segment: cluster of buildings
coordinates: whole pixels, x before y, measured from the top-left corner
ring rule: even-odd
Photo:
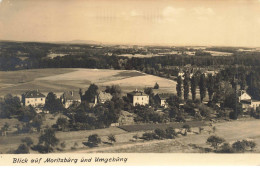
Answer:
[[[36,108],[43,107],[45,103],[46,97],[45,95],[41,93],[37,90],[32,90],[34,91],[29,91],[25,92],[22,96],[22,103],[25,107],[30,105]],[[239,90],[238,95],[239,102],[242,104],[243,111],[247,111],[251,109],[257,110],[255,109],[260,106],[260,101],[258,100],[253,100],[249,94],[244,90]],[[142,91],[135,90],[126,94],[129,100],[134,106],[139,105],[149,105],[149,95],[146,94]],[[79,93],[78,92],[70,91],[65,91],[60,97],[61,102],[64,106],[66,108],[70,107],[73,104],[80,104],[81,102],[81,97]],[[166,93],[157,93],[154,98],[157,103],[162,107],[166,108],[168,107],[167,102],[166,100],[172,96],[174,94]],[[94,106],[99,103],[106,103],[104,102],[109,101],[112,99],[112,95],[103,91],[97,93],[97,95],[94,100],[94,103],[90,103]]]
[[[31,90],[33,91],[28,91],[23,94],[22,95],[21,99],[24,106],[28,106],[30,105],[34,107],[39,107],[44,106],[46,98],[46,96],[37,90]],[[70,91],[65,91],[60,97],[61,102],[64,106],[66,108],[70,107],[72,104],[77,103],[81,103],[81,97],[79,93],[78,92]],[[127,93],[127,96],[133,105],[145,105],[149,104],[149,96],[142,91],[139,91],[135,90],[135,91]],[[103,91],[99,92],[98,93],[95,97],[93,105],[94,106],[98,103],[106,103],[104,102],[109,101],[112,99],[112,95]]]

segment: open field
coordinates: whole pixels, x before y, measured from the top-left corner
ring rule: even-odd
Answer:
[[[128,125],[118,127],[126,131],[131,132],[141,131],[154,130],[158,128],[166,130],[165,129],[169,127],[177,128],[181,128],[184,124],[188,124],[191,127],[195,127],[204,126],[205,124],[205,122],[201,121],[192,121],[190,122],[181,123],[173,122],[169,123],[165,124],[166,123],[158,124],[153,123],[149,124],[142,124]]]
[[[86,91],[90,83],[94,83],[98,85],[103,89],[108,85],[120,85],[124,92],[136,89],[136,88],[140,90],[146,87],[153,87],[156,82],[160,84],[160,91],[173,92],[175,93],[176,86],[176,82],[171,80],[151,75],[149,75],[133,70],[120,70],[98,69],[63,68],[61,69],[34,69],[30,70],[10,71],[6,72],[4,71],[0,71],[0,97],[8,93],[12,93],[14,95],[19,95],[28,90],[34,90],[39,89],[42,93],[46,94],[51,91],[58,93],[63,92],[67,90],[73,90],[77,91],[81,88]]]
[[[216,135],[222,137],[231,144],[238,140],[247,139],[251,139],[256,142],[257,146],[254,152],[260,153],[260,131],[257,130],[260,126],[259,120],[237,120],[239,121],[223,122],[214,124],[217,129],[215,133],[208,133],[211,131],[211,127],[205,127],[201,134],[197,134],[191,133],[186,136],[179,136],[175,139],[159,140],[148,141],[142,142],[143,141],[135,142],[129,142],[125,144],[120,144],[108,147],[101,147],[90,149],[80,150],[74,152],[81,153],[86,153],[90,152],[101,153],[202,153],[200,149],[192,147],[194,144],[199,147],[207,148],[210,146],[206,144],[207,138],[212,135]],[[198,132],[198,128],[194,128],[191,130]]]
[[[203,151],[201,149],[195,148],[191,145],[196,145],[198,147],[208,148],[210,146],[206,144],[207,138],[212,135],[216,135],[224,138],[227,142],[231,144],[235,141],[245,139],[251,139],[256,142],[257,146],[254,152],[260,153],[260,131],[258,130],[260,126],[259,120],[251,119],[244,120],[239,120],[227,122],[221,122],[212,124],[216,127],[216,132],[212,134],[212,129],[209,125],[203,126],[204,129],[201,134],[194,134],[198,132],[198,127],[193,127],[192,132],[185,136],[180,135],[175,139],[144,141],[140,139],[136,140],[132,139],[134,135],[142,136],[145,131],[140,131],[128,132],[116,127],[112,127],[104,129],[90,130],[79,131],[63,132],[57,132],[56,135],[60,140],[60,143],[64,142],[66,146],[62,152],[83,153],[99,152],[110,153],[200,153]],[[30,137],[34,140],[34,144],[38,143],[39,134],[22,134],[24,135],[8,136],[0,136],[0,152],[6,153],[15,150],[21,143],[21,139],[25,137]],[[99,147],[93,148],[89,148],[83,144],[87,141],[87,137],[92,134],[97,134],[101,137],[102,143]],[[112,146],[108,143],[107,136],[110,134],[115,134],[117,142]],[[37,152],[31,151],[31,153],[39,153]],[[58,154],[58,151],[54,152]]]

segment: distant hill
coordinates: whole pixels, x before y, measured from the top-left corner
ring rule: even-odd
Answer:
[[[103,44],[100,42],[89,40],[73,40],[71,41],[63,41],[53,42],[56,43],[71,44]]]

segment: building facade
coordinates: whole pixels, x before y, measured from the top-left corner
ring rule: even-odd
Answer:
[[[28,106],[30,105],[34,107],[43,106],[44,106],[45,102],[45,98],[46,98],[44,94],[41,93],[37,90],[32,90],[34,91],[29,91],[25,92],[22,96],[22,102],[24,106]]]
[[[169,96],[173,96],[173,94],[165,93],[159,93],[161,94],[157,93],[159,94],[155,95],[155,99],[158,104],[162,107],[167,108],[168,106],[167,102],[165,101],[169,98],[171,97]]]
[[[60,98],[62,103],[66,109],[67,108],[69,107],[73,104],[76,103],[81,103],[81,98],[79,94],[79,93],[72,91],[67,91],[63,93]]]
[[[128,93],[127,92],[127,96],[131,102],[134,106],[139,105],[148,105],[149,103],[149,96],[146,94],[144,92],[135,90],[135,91]]]

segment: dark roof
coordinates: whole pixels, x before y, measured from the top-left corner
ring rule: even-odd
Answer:
[[[46,96],[44,95],[38,91],[34,90],[33,91],[29,91],[25,92],[24,97],[27,98],[41,98]]]
[[[67,91],[63,93],[62,97],[67,100],[80,100],[81,98],[78,92],[71,91]]]
[[[165,100],[169,98],[171,96],[173,96],[173,94],[167,93],[159,93],[157,94],[158,96],[161,100]]]
[[[148,96],[148,95],[141,91],[133,91],[126,94],[128,94],[134,96]]]

